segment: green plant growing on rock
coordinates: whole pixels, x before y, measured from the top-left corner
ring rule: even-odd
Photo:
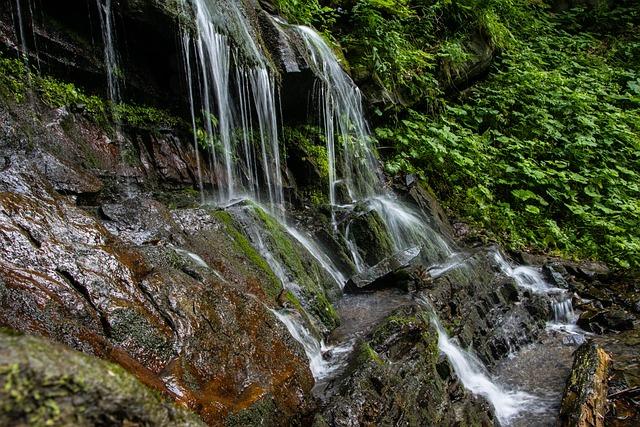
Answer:
[[[336,327],[339,323],[339,316],[326,294],[331,290],[324,288],[331,286],[325,281],[331,281],[316,263],[305,260],[301,254],[305,253],[304,249],[294,244],[292,239],[279,223],[257,205],[251,205],[251,209],[263,224],[276,249],[276,255],[281,258],[284,264],[295,276],[295,280],[301,288],[304,295],[302,299],[310,305],[311,310],[322,322],[330,330]]]
[[[247,256],[250,261],[256,266],[263,271],[267,279],[260,282],[263,286],[266,295],[275,300],[282,290],[282,286],[279,280],[275,275],[267,263],[254,248],[246,237],[238,229],[232,216],[227,212],[223,210],[214,210],[212,215],[224,224],[226,233],[232,238],[234,243],[239,251]]]

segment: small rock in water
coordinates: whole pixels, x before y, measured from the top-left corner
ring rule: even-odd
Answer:
[[[571,335],[565,336],[562,341],[563,345],[570,346],[579,346],[586,342],[584,335],[578,334],[573,334]]]
[[[324,352],[323,351],[322,356],[323,360],[328,361],[332,359],[333,357],[333,350],[328,350]]]

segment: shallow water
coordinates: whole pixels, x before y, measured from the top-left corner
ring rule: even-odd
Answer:
[[[512,419],[509,424],[513,426],[551,426],[555,425],[566,380],[570,372],[576,347],[563,345],[564,333],[552,330],[548,330],[541,338],[539,342],[526,346],[516,353],[498,363],[494,370],[498,381],[510,387],[516,387],[538,396],[538,407],[527,410]]]

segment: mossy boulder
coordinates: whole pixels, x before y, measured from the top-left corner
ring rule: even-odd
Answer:
[[[340,293],[339,285],[334,279],[309,252],[305,247],[294,238],[278,220],[259,206],[250,202],[244,202],[228,208],[228,212],[233,216],[236,229],[244,234],[251,243],[270,264],[271,270],[275,271],[281,283],[296,296],[308,314],[315,318],[327,330],[333,330],[340,322],[336,311],[332,303]]]
[[[326,404],[321,418],[329,425],[474,425],[491,425],[491,411],[487,403],[465,391],[452,374],[452,369],[442,369],[440,355],[437,345],[438,337],[437,332],[429,321],[428,313],[415,306],[405,306],[395,311],[358,344],[346,373],[335,383],[332,396]]]
[[[158,393],[147,388],[121,367],[33,336],[10,335],[0,330],[0,425],[63,426],[127,425],[152,426],[205,426],[197,416],[161,397]]]
[[[388,257],[392,256],[395,252],[395,248],[388,229],[379,213],[375,210],[369,209],[364,205],[357,205],[353,212],[352,217],[345,221],[345,229],[344,231],[348,238],[354,242],[363,261],[370,266],[374,266]],[[348,234],[346,228],[346,227],[348,227]]]

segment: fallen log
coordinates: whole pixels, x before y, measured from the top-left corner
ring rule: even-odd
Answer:
[[[559,415],[558,425],[562,427],[604,427],[607,399],[607,376],[610,360],[609,355],[600,347],[592,343],[584,343],[576,350],[571,372],[566,384]]]

